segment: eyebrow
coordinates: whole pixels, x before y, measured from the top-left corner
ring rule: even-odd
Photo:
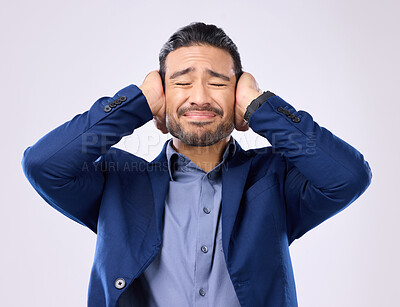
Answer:
[[[170,77],[170,79],[174,79],[182,75],[187,74],[193,71],[195,71],[195,68],[193,67],[189,67],[183,70],[173,73]],[[225,75],[214,71],[209,69],[206,69],[206,72],[212,76],[215,77],[222,79],[226,81],[230,81],[230,79],[229,77]]]

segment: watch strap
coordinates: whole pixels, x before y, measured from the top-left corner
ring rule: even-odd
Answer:
[[[244,115],[244,119],[247,123],[248,122],[252,114],[259,108],[260,108],[263,103],[270,97],[275,96],[275,94],[269,91],[264,91],[261,95],[254,99],[248,106]]]

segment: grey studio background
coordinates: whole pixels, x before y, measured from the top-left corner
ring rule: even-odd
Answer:
[[[314,307],[393,306],[397,300],[400,251],[398,239],[399,202],[399,100],[398,96],[400,63],[399,20],[400,5],[395,1],[310,1],[175,1],[151,2],[124,0],[59,1],[41,0],[2,1],[0,10],[1,54],[0,86],[2,99],[1,110],[1,201],[0,306],[86,306],[87,291],[96,240],[95,234],[51,208],[33,189],[23,174],[21,163],[23,151],[46,133],[88,109],[100,97],[113,95],[120,89],[132,83],[140,86],[147,73],[158,68],[158,53],[162,45],[175,30],[193,21],[201,21],[222,27],[238,46],[244,70],[253,74],[263,90],[271,90],[296,108],[310,113],[316,122],[358,149],[370,164],[373,176],[370,188],[349,207],[294,242],[290,247],[295,276],[299,306]],[[170,135],[162,135],[150,121],[115,146],[150,160],[157,156],[164,142]],[[245,149],[270,145],[268,141],[251,131],[245,133],[235,131],[233,135]]]

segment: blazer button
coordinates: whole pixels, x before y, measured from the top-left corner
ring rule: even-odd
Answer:
[[[104,108],[105,113],[106,112],[109,112],[113,109],[108,105],[107,104]]]
[[[285,114],[286,115],[290,115],[291,114],[290,111],[282,107],[278,107],[277,110],[281,113]]]
[[[118,278],[115,282],[115,287],[118,289],[123,289],[125,287],[126,283],[124,279],[122,278]]]
[[[118,100],[121,102],[123,102],[127,100],[127,97],[125,96],[121,96],[121,98],[120,96]]]
[[[291,119],[293,120],[292,121],[296,123],[300,122],[300,118],[296,117],[295,117]]]
[[[113,101],[109,103],[109,106],[112,108],[116,107],[116,105],[115,101]]]

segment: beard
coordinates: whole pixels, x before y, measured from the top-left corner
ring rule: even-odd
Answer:
[[[235,127],[233,115],[225,121],[220,123],[217,127],[215,131],[211,131],[205,128],[203,132],[198,131],[203,129],[194,129],[197,131],[194,132],[185,131],[179,123],[175,119],[172,115],[166,113],[166,126],[170,134],[178,139],[185,144],[191,146],[201,147],[214,145],[222,139],[225,138],[231,134]],[[189,124],[200,128],[204,126],[209,125],[209,122],[205,121],[191,121]]]

